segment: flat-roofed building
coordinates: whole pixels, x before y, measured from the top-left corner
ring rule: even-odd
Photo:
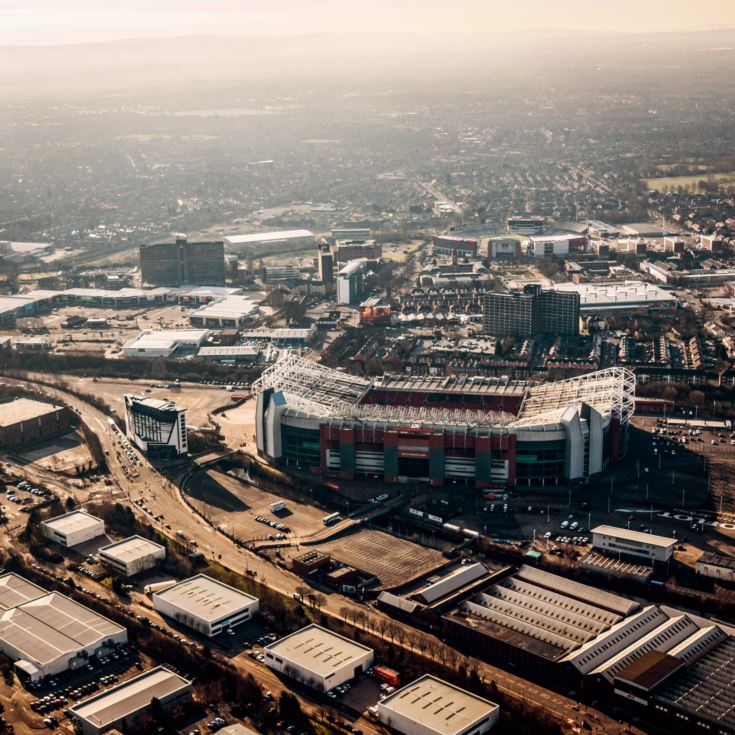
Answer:
[[[123,354],[127,357],[169,358],[179,355],[196,353],[209,335],[209,330],[197,329],[184,330],[145,330],[136,337],[129,340],[123,345]]]
[[[602,525],[592,529],[592,539],[593,547],[613,554],[621,554],[646,559],[652,562],[666,562],[671,558],[676,540],[672,538],[606,525]]]
[[[152,602],[157,611],[208,636],[213,636],[225,630],[249,621],[257,611],[259,603],[258,599],[240,590],[205,575],[198,575],[152,595]]]
[[[0,445],[8,447],[15,447],[27,445],[66,433],[71,429],[75,421],[75,414],[69,408],[23,397],[12,400],[0,402]]]
[[[166,551],[165,547],[148,539],[135,535],[101,548],[98,553],[101,562],[121,576],[129,577],[152,568],[160,561],[164,560],[166,556]]]
[[[253,248],[267,246],[271,246],[275,248],[279,246],[288,245],[294,248],[300,246],[313,244],[315,237],[313,232],[305,229],[261,232],[238,235],[233,235],[224,237],[224,244],[234,249]]]
[[[34,681],[85,665],[90,656],[102,655],[116,645],[127,642],[127,632],[125,628],[57,592],[46,593],[22,603],[22,597],[37,593],[32,584],[24,580],[27,584],[16,596],[17,605],[0,612],[0,651],[13,660],[19,675]],[[9,598],[3,595],[7,604]]]
[[[368,647],[316,625],[310,625],[265,647],[265,664],[278,672],[286,674],[320,691],[328,691],[354,678],[369,668],[373,661],[373,650]]]
[[[380,721],[385,725],[405,735],[482,735],[492,729],[499,717],[500,709],[499,705],[430,675],[425,675],[378,702],[377,708]]]
[[[192,685],[190,681],[163,667],[159,666],[113,687],[77,704],[70,708],[71,717],[79,724],[83,735],[98,735],[117,727],[126,732],[134,732],[138,718],[149,708],[154,698],[164,707],[183,701],[191,696]]]
[[[105,531],[104,522],[100,519],[87,513],[83,508],[43,521],[41,525],[44,535],[51,540],[67,548],[71,548],[104,535]]]
[[[244,295],[233,295],[210,303],[192,312],[189,316],[189,322],[194,327],[229,328],[238,328],[253,322],[260,313],[259,301]]]

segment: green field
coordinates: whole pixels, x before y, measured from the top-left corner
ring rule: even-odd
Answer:
[[[643,180],[647,187],[651,190],[662,192],[667,189],[676,189],[681,186],[685,188],[696,187],[701,183],[709,181],[713,181],[722,186],[735,186],[735,171],[728,172],[695,174],[691,175],[662,177],[645,179]]]

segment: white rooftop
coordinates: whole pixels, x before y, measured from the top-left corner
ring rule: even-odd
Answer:
[[[258,301],[248,296],[240,295],[232,295],[203,306],[192,312],[190,316],[210,318],[239,318],[256,314],[260,311]]]
[[[63,515],[52,518],[42,522],[43,525],[51,529],[67,535],[84,529],[93,528],[104,522],[102,520],[90,514],[83,510],[76,510]]]
[[[619,527],[607,525],[601,525],[591,529],[593,534],[598,534],[612,536],[637,542],[665,548],[670,548],[675,544],[676,540],[670,537],[651,534]]]
[[[17,607],[31,600],[37,599],[47,594],[47,591],[13,572],[0,576],[0,612]]]
[[[314,237],[314,233],[305,229],[298,229],[294,230],[290,230],[250,233],[248,234],[227,236],[223,239],[229,244],[234,245],[249,244],[263,242],[269,242],[292,239],[296,239]]]
[[[124,346],[125,350],[138,349],[148,350],[163,349],[173,350],[175,347],[183,345],[191,345],[198,346],[206,339],[209,333],[208,330],[163,330],[149,331],[147,330],[140,333],[138,336],[127,341]]]
[[[114,724],[125,717],[136,713],[148,706],[153,698],[161,699],[188,688],[191,682],[163,667],[157,667],[75,705],[71,709],[75,716],[98,727]]]
[[[675,295],[654,284],[647,283],[642,281],[626,281],[622,282],[590,283],[563,283],[555,285],[555,289],[559,291],[576,292],[580,294],[580,306],[582,310],[594,307],[623,308],[628,305],[634,305],[639,303],[666,302],[675,303],[677,300]]]
[[[380,708],[407,718],[440,735],[457,735],[499,709],[498,705],[460,688],[429,675],[425,675],[380,701]]]
[[[317,625],[310,625],[265,647],[267,651],[319,676],[325,677],[349,662],[361,659],[371,649]]]
[[[138,536],[132,536],[130,537],[106,546],[100,548],[99,553],[118,560],[124,563],[128,563],[140,558],[159,551],[165,550],[164,547],[148,539]]]
[[[21,658],[38,665],[51,663],[60,657],[100,643],[125,631],[121,626],[57,592],[53,592],[0,614],[0,640],[6,641],[19,653]]]
[[[198,575],[159,592],[154,594],[154,599],[158,598],[203,620],[213,623],[230,616],[257,601],[253,596],[205,575]]]

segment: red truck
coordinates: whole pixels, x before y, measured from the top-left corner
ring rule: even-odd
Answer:
[[[398,686],[399,682],[399,673],[391,668],[383,666],[373,666],[373,675],[375,679],[385,682],[393,686]]]

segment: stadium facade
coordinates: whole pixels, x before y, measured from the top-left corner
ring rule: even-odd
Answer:
[[[390,483],[420,480],[439,486],[449,482],[473,483],[477,488],[553,485],[582,481],[603,471],[608,463],[625,455],[628,422],[634,410],[635,375],[625,368],[612,368],[557,382],[534,384],[502,378],[453,376],[386,376],[370,381],[291,355],[267,369],[253,387],[257,396],[256,427],[258,453],[272,463],[330,478],[378,477]]]

